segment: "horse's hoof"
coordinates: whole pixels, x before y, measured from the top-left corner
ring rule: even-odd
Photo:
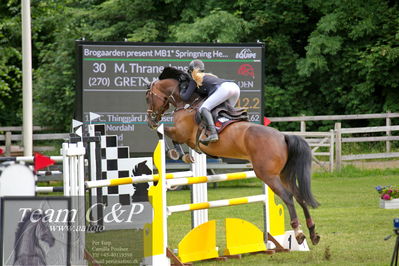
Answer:
[[[300,232],[296,235],[296,239],[298,243],[298,244],[302,244],[306,238],[306,236],[301,232]]]
[[[311,240],[313,245],[317,245],[318,244],[320,240],[320,236],[316,233],[313,235],[311,235]]]
[[[315,228],[315,224],[313,224],[313,225],[309,227],[309,231],[311,240],[313,245],[317,245],[318,244],[320,240],[320,236],[316,233]]]
[[[194,163],[195,160],[194,159],[190,154],[184,154],[182,157],[183,162],[188,163]]]
[[[170,159],[174,160],[178,160],[179,158],[179,154],[176,149],[171,149],[167,151],[167,154]]]

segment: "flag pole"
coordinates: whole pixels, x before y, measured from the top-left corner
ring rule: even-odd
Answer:
[[[22,13],[22,53],[23,87],[23,136],[24,156],[32,156],[33,150],[33,134],[32,111],[32,66],[31,43],[31,23],[30,4],[30,0],[22,0],[21,6],[22,6],[21,15]]]

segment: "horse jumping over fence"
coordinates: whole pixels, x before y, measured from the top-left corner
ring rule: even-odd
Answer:
[[[299,222],[294,205],[293,196],[303,209],[306,219],[306,223],[309,230],[312,243],[316,245],[321,237],[315,232],[315,226],[307,206],[315,208],[320,204],[314,198],[311,191],[311,150],[308,144],[302,137],[291,135],[286,135],[273,128],[244,121],[232,123],[221,132],[218,141],[207,145],[198,143],[197,136],[200,129],[195,120],[195,115],[198,108],[198,101],[194,99],[189,105],[181,100],[179,93],[179,81],[171,78],[165,78],[152,83],[146,93],[148,124],[153,130],[157,127],[163,115],[172,104],[175,108],[173,115],[175,126],[171,127],[165,127],[165,134],[176,143],[186,144],[193,149],[200,150],[205,153],[212,156],[247,160],[251,161],[256,175],[274,191],[284,202],[288,208],[291,220],[291,225],[295,233],[296,238],[299,244],[303,243],[305,236],[299,227]]]

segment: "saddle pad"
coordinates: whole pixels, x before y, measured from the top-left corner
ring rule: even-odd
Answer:
[[[220,134],[225,128],[231,124],[237,122],[242,121],[244,120],[230,120],[224,117],[219,117],[217,121],[215,122],[215,126],[218,134]]]

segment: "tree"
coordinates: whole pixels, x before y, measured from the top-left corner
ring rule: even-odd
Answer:
[[[21,47],[20,22],[20,12],[17,4],[13,1],[7,1],[4,3],[0,4],[0,113],[2,114],[0,117],[0,125],[7,126],[17,125],[21,124],[22,104],[22,59],[20,45]]]
[[[399,111],[399,87],[398,50],[399,6],[395,1],[361,0],[287,0],[281,1],[263,0],[207,1],[177,0],[83,0],[42,1],[33,0],[32,5],[34,90],[34,121],[43,125],[50,125],[67,131],[73,114],[75,95],[75,40],[83,38],[87,40],[102,41],[169,42],[250,42],[263,41],[266,47],[265,112],[268,116],[281,116],[364,113],[391,111]],[[0,111],[4,114],[0,118],[0,123],[6,125],[21,123],[21,68],[20,3],[14,0],[0,2]]]
[[[399,99],[398,83],[399,71],[397,67],[399,58],[399,48],[397,43],[399,20],[399,13],[397,8],[390,8],[387,2],[374,0],[369,0],[366,5],[364,1],[351,0],[353,1],[336,1],[332,2],[318,1],[310,1],[309,7],[321,11],[322,16],[316,25],[316,29],[311,34],[308,39],[309,43],[306,47],[306,56],[298,60],[297,67],[300,76],[310,78],[318,88],[319,100],[329,103],[328,108],[329,113],[368,113],[381,112],[389,110],[399,111],[399,102],[393,99]],[[323,105],[319,104],[318,110],[322,109]]]

